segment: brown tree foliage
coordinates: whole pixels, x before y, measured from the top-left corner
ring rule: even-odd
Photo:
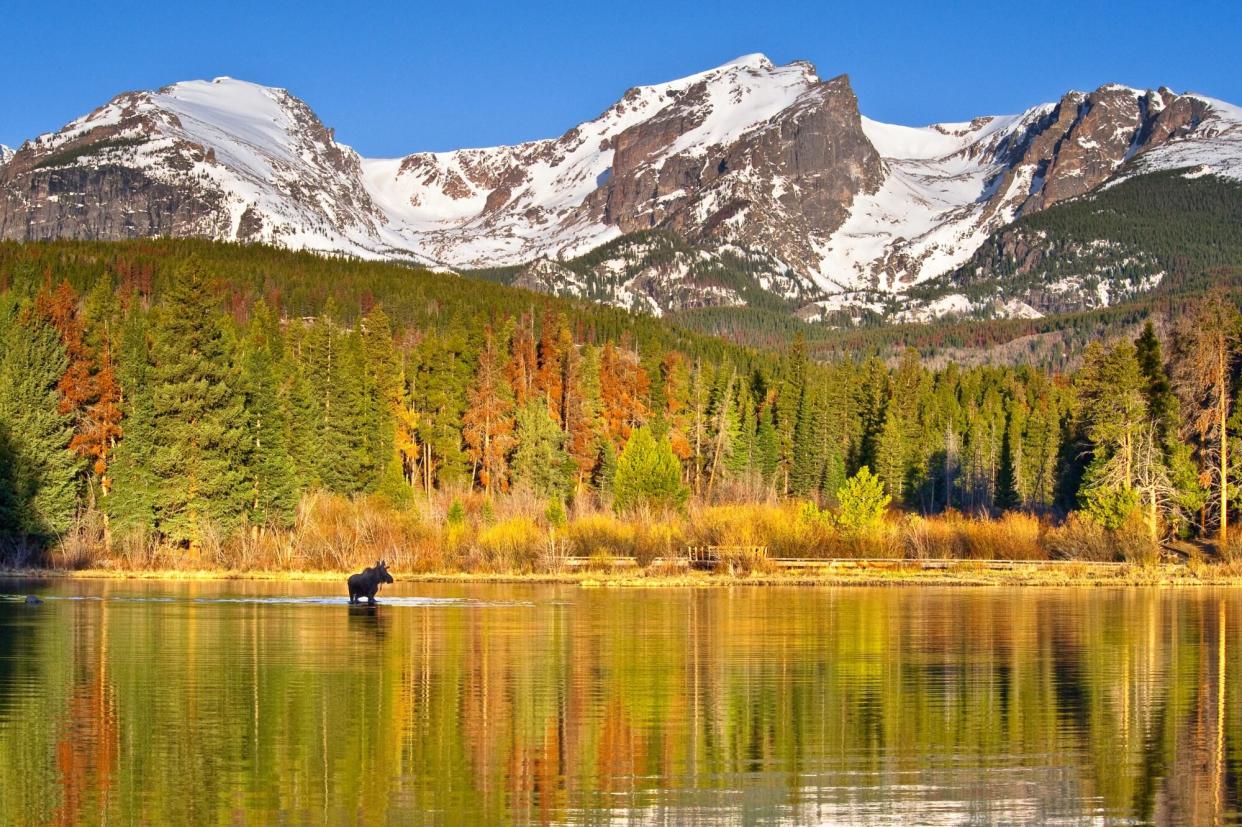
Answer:
[[[542,319],[538,349],[538,366],[534,382],[536,393],[542,395],[547,402],[549,414],[556,423],[563,423],[562,403],[564,390],[564,366],[558,327],[554,318],[549,314]]]
[[[534,391],[535,383],[534,379],[538,364],[533,315],[525,312],[518,320],[512,335],[511,346],[511,355],[506,367],[506,376],[513,390],[517,406],[520,407],[528,401]]]
[[[508,455],[515,443],[514,430],[513,399],[504,375],[504,359],[490,325],[485,328],[484,345],[480,353],[478,371],[468,393],[469,403],[463,417],[463,437],[467,446],[467,454],[474,466],[475,473],[481,486],[489,493],[495,490],[506,491],[508,487]]]
[[[619,451],[625,444],[634,428],[646,421],[648,414],[646,401],[650,390],[650,381],[636,354],[619,350],[610,342],[605,345],[601,355],[600,383],[605,431]]]

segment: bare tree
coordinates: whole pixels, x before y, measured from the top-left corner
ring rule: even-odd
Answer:
[[[1242,319],[1233,301],[1223,291],[1216,291],[1194,303],[1178,322],[1175,330],[1172,366],[1174,382],[1185,412],[1187,435],[1197,439],[1197,451],[1206,483],[1217,488],[1218,534],[1222,547],[1228,538],[1229,465],[1227,424],[1232,402],[1232,375],[1238,353],[1239,331]]]

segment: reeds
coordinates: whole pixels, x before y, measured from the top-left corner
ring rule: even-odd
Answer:
[[[839,525],[833,513],[800,501],[741,502],[724,505],[694,503],[680,511],[637,510],[621,515],[582,500],[569,510],[525,492],[492,498],[471,491],[447,491],[399,503],[377,495],[341,496],[314,492],[302,497],[292,527],[246,526],[229,532],[204,524],[194,549],[164,545],[150,531],[115,531],[107,543],[99,515],[84,514],[46,561],[58,568],[110,568],[126,570],[355,571],[383,557],[395,571],[409,574],[471,572],[490,574],[559,572],[569,557],[584,558],[607,570],[617,559],[634,560],[641,569],[685,570],[688,547],[716,546],[727,557],[725,569],[760,572],[770,559],[878,558],[901,559],[1125,561],[1143,567],[1159,561],[1159,549],[1139,519],[1111,532],[1075,514],[1060,524],[1015,511],[995,517],[949,512],[929,517],[897,514],[864,529],[848,530]],[[1242,567],[1242,544],[1221,551],[1223,561]]]

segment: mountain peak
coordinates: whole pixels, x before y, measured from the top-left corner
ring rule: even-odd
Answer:
[[[740,67],[758,69],[770,69],[774,68],[773,62],[763,53],[756,52],[740,56],[717,67],[721,69],[733,67]]]
[[[846,74],[823,80],[808,61],[776,65],[763,53],[750,53],[687,77],[630,89],[605,111],[555,137],[506,146],[368,160],[341,144],[308,106],[286,90],[224,76],[122,94],[58,131],[0,152],[0,239],[117,238],[175,234],[252,241],[358,256],[439,262],[461,269],[569,259],[631,233],[633,261],[649,246],[653,270],[604,269],[588,294],[616,304],[659,310],[743,301],[741,292],[716,282],[702,263],[743,255],[763,290],[795,303],[863,290],[898,292],[961,267],[993,232],[1020,217],[1143,172],[1179,169],[1242,178],[1242,109],[1210,98],[1108,84],[1010,115],[912,128],[864,119]],[[648,241],[650,232],[678,238],[676,256]],[[544,266],[538,285],[566,276]]]

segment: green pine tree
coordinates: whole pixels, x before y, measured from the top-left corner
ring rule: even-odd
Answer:
[[[209,277],[197,262],[191,261],[182,267],[162,306],[157,309],[152,333],[151,364],[148,376],[151,403],[150,470],[155,480],[154,512],[157,528],[171,542],[198,546],[208,520],[227,530],[237,525],[245,515],[248,490],[245,481],[246,411],[218,316]]]
[[[282,397],[278,374],[279,330],[274,324],[274,315],[261,300],[253,310],[241,356],[241,386],[247,415],[246,475],[250,490],[247,512],[248,519],[255,525],[286,528],[292,525],[298,497],[298,481],[290,453],[291,437],[286,401]]]
[[[657,508],[671,508],[683,506],[689,495],[689,489],[682,481],[680,463],[667,440],[657,441],[645,425],[634,430],[618,458],[613,484],[614,505],[619,511],[641,506]]]
[[[1,532],[20,557],[44,547],[68,528],[76,510],[76,487],[80,463],[68,449],[72,431],[71,417],[60,412],[57,384],[69,363],[56,331],[47,324],[33,319],[23,324],[9,314],[0,328],[0,420],[6,432],[0,435],[8,479],[0,478],[0,484],[8,489],[0,498],[0,508],[11,514]]]
[[[518,409],[516,420],[516,443],[511,462],[511,475],[515,486],[528,488],[543,498],[553,498],[563,502],[573,491],[575,469],[571,458],[565,447],[567,435],[550,416],[546,402],[539,398],[534,398]]]

